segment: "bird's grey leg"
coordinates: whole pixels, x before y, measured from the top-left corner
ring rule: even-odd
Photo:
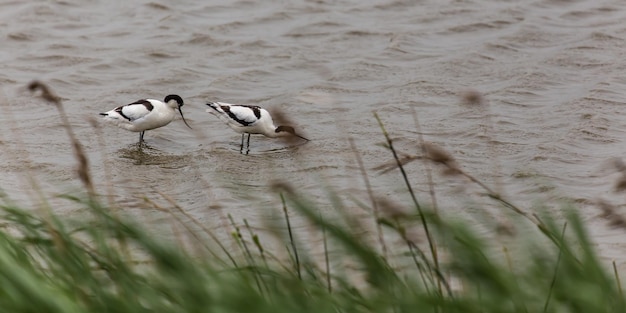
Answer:
[[[245,133],[242,133],[242,138],[240,148],[240,153],[243,153],[244,141]]]
[[[246,154],[248,154],[250,150],[249,146],[250,144],[250,134],[251,136],[250,132],[248,135],[247,144],[247,149]]]
[[[143,144],[144,144],[144,138],[143,140],[144,134],[145,131],[141,131],[143,132],[140,132],[139,137],[138,148],[141,149]]]

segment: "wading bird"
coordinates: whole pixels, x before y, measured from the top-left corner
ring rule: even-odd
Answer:
[[[242,105],[238,105],[219,102],[206,103],[210,108],[205,111],[215,115],[235,131],[242,134],[241,147],[239,152],[243,152],[244,144],[244,137],[246,133],[248,134],[247,145],[247,149],[246,153],[249,152],[250,138],[250,134],[261,134],[271,138],[290,136],[295,136],[308,141],[308,139],[297,134],[291,126],[275,126],[272,118],[268,111],[258,106]]]
[[[155,99],[142,99],[129,104],[117,107],[114,109],[104,113],[100,113],[106,121],[110,122],[124,129],[135,132],[140,132],[139,146],[145,141],[143,139],[145,131],[165,126],[174,120],[177,108],[186,126],[191,128],[185,120],[181,109],[184,103],[181,97],[177,95],[167,95],[163,102]]]

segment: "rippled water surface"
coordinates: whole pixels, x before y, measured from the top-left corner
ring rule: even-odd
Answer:
[[[52,1],[0,1],[0,82],[2,90],[0,186],[12,197],[27,203],[33,199],[32,184],[27,178],[34,177],[43,190],[52,194],[78,190],[71,147],[55,109],[30,96],[24,87],[34,78],[46,82],[62,97],[74,130],[89,156],[92,174],[100,190],[130,210],[142,211],[157,220],[169,218],[154,207],[171,208],[175,203],[210,229],[224,228],[227,213],[237,221],[245,219],[258,228],[268,227],[267,221],[280,221],[281,200],[268,186],[280,180],[320,199],[321,209],[330,208],[326,186],[344,196],[348,207],[360,208],[348,198],[368,199],[349,138],[363,160],[375,193],[403,203],[408,197],[396,171],[382,174],[372,169],[392,160],[391,154],[378,144],[384,139],[372,112],[377,111],[400,151],[417,154],[418,132],[414,111],[425,139],[440,144],[457,158],[463,168],[529,209],[548,198],[563,197],[579,205],[605,258],[626,262],[624,231],[609,229],[593,202],[601,198],[616,204],[624,203],[624,196],[611,192],[617,175],[608,160],[624,155],[626,80],[626,2],[617,0],[425,1]],[[249,156],[239,154],[240,136],[205,111],[207,101],[255,104],[280,112],[312,141],[305,144],[253,137]],[[146,134],[148,148],[137,150],[138,135],[100,122],[97,113],[146,97],[160,99],[173,92],[185,98],[184,112],[194,130],[188,130],[180,120]],[[470,189],[468,198],[445,196],[458,194],[459,182],[449,184],[449,178],[434,177],[444,214],[473,214],[466,204],[484,200]],[[427,199],[428,185],[422,164],[415,162],[406,167],[420,197]],[[468,91],[483,93],[484,105],[465,104],[460,96]],[[295,220],[295,227],[307,231],[302,221]]]

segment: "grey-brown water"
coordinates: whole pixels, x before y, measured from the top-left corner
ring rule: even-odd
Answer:
[[[317,196],[325,209],[327,186],[345,196],[347,206],[356,208],[347,195],[365,199],[367,194],[348,139],[352,138],[371,178],[375,193],[403,202],[408,196],[396,170],[382,175],[371,169],[392,160],[390,152],[378,145],[384,138],[371,112],[377,111],[400,150],[416,155],[418,133],[412,113],[415,108],[425,140],[440,144],[458,159],[463,168],[531,210],[533,205],[554,197],[570,198],[580,206],[605,259],[626,262],[624,230],[611,230],[592,202],[601,197],[619,205],[624,197],[611,192],[616,175],[606,160],[623,155],[626,120],[623,116],[625,98],[626,3],[618,0],[426,1],[74,1],[25,2],[0,0],[0,82],[2,86],[1,187],[11,198],[28,203],[34,198],[28,175],[32,175],[47,193],[54,194],[80,189],[75,176],[71,147],[54,108],[29,95],[24,88],[32,79],[43,80],[62,96],[72,124],[90,159],[91,171],[102,193],[112,181],[110,193],[122,206],[143,210],[144,218],[168,219],[143,200],[146,196],[165,208],[173,206],[159,194],[164,194],[208,228],[220,230],[228,213],[238,222],[245,219],[261,229],[270,220],[280,221],[280,198],[267,187],[275,180],[287,181],[299,190]],[[240,136],[205,111],[207,101],[254,104],[283,112],[311,141],[303,145],[253,136],[250,155],[239,155]],[[179,118],[165,128],[146,132],[147,148],[140,152],[134,147],[139,135],[97,121],[101,128],[91,125],[98,113],[145,97],[160,99],[171,92],[185,98],[183,110],[194,131],[188,130]],[[436,177],[442,213],[453,215],[472,214],[471,204],[475,199],[445,200],[459,190],[444,178]],[[419,195],[427,200],[428,185],[422,165],[415,162],[406,168]],[[473,90],[484,94],[485,105],[462,104],[460,94]],[[296,222],[296,228],[306,232],[306,226]]]

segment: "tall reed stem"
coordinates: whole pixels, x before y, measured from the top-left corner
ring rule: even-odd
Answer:
[[[34,81],[29,84],[28,88],[33,92],[39,90],[41,91],[41,97],[45,100],[55,105],[61,118],[62,124],[72,144],[74,155],[78,162],[77,175],[78,173],[79,178],[87,190],[92,201],[94,200],[95,192],[91,178],[87,156],[84,152],[81,144],[76,137],[74,133],[60,98],[53,93],[46,84],[39,81]]]
[[[545,303],[543,312],[547,312],[549,304],[557,278],[560,263],[562,256],[562,251],[563,250],[559,249],[559,253],[558,255],[557,262],[549,290],[549,292]],[[565,233],[567,226],[567,222],[565,222],[563,226],[562,232],[561,235],[561,241],[565,240],[564,239]]]
[[[614,274],[614,275],[616,279],[617,285],[620,295],[624,293],[623,292],[621,283],[618,271],[617,269],[615,260],[613,260],[612,263]]]
[[[381,224],[379,222],[380,215],[378,205],[373,193],[370,182],[364,167],[363,162],[357,149],[353,139],[349,137],[349,141],[351,148],[354,152],[355,157],[365,184],[366,189],[371,201],[372,205],[373,215],[375,220],[374,221],[378,236],[378,240],[381,247],[383,257],[386,259],[388,258],[388,254],[387,247],[385,242]]]
[[[407,187],[412,200],[420,216],[420,220],[424,229],[427,239],[435,268],[436,271],[439,272],[439,263],[436,246],[428,225],[426,218],[414,192],[410,182],[407,174],[403,167],[402,163],[394,147],[393,146],[393,142],[385,128],[377,113],[373,112],[374,115],[385,137],[390,150],[391,150],[394,158],[400,171],[404,181]]]
[[[287,226],[289,237],[293,252],[294,253],[296,269],[298,276],[299,279],[302,279],[300,262],[296,244],[293,235],[289,217],[287,210],[286,203],[283,194],[281,193],[280,195],[283,206],[283,210]]]

